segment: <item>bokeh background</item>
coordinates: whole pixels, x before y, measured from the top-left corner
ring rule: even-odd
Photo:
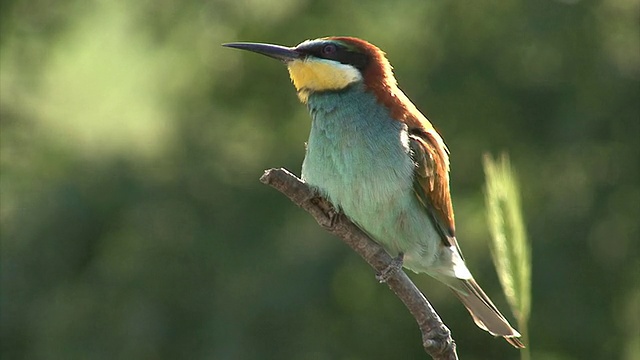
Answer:
[[[385,285],[379,285],[365,263],[277,192],[257,180],[268,167],[287,167],[298,174],[310,123],[281,63],[256,55],[220,47],[221,42],[256,41],[293,45],[305,39],[331,35],[351,35],[367,39],[387,51],[402,88],[443,134],[452,153],[452,191],[460,241],[472,271],[500,308],[509,313],[490,259],[483,190],[482,153],[508,151],[519,176],[533,259],[533,301],[530,331],[532,359],[640,359],[640,41],[639,0],[549,0],[403,1],[225,0],[191,1],[4,0],[0,3],[1,179],[1,358],[13,359],[425,359],[416,323]],[[518,359],[518,352],[477,328],[455,297],[444,287],[425,276],[412,276],[451,328],[462,359]]]

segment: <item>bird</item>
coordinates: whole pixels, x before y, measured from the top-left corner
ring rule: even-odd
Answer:
[[[263,43],[241,42],[226,43],[222,46],[258,53],[284,62],[300,101],[307,106],[312,121],[301,173],[302,180],[330,201],[335,208],[347,217],[392,255],[398,255],[399,266],[417,273],[426,273],[449,287],[470,313],[477,326],[495,336],[501,336],[516,348],[524,348],[520,336],[476,282],[466,265],[457,240],[450,189],[449,151],[442,137],[399,87],[386,54],[375,45],[356,37],[332,36],[304,41],[293,47]]]

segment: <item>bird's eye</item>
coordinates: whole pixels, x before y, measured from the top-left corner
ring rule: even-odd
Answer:
[[[332,55],[336,53],[337,49],[337,47],[333,44],[327,44],[321,50],[323,55]]]

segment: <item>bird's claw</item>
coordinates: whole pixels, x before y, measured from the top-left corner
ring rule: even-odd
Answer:
[[[339,211],[334,208],[330,208],[327,214],[329,219],[329,226],[332,228],[336,225],[341,218],[343,214]]]
[[[401,269],[403,265],[404,253],[399,253],[398,257],[393,258],[391,263],[383,270],[376,274],[376,278],[380,283],[384,283],[388,281],[388,280],[393,274]]]
[[[340,210],[336,209],[324,198],[316,191],[311,195],[308,201],[316,205],[322,209],[326,217],[321,220],[318,220],[319,224],[324,228],[331,230],[337,225],[343,215],[343,214]]]

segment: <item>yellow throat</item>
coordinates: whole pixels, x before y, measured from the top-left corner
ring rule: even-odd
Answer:
[[[288,63],[288,70],[292,81],[297,91],[300,101],[306,103],[310,93],[318,91],[340,90],[355,82],[362,80],[362,76],[359,70],[352,66],[329,60],[321,59],[305,59],[301,60],[295,60]]]

